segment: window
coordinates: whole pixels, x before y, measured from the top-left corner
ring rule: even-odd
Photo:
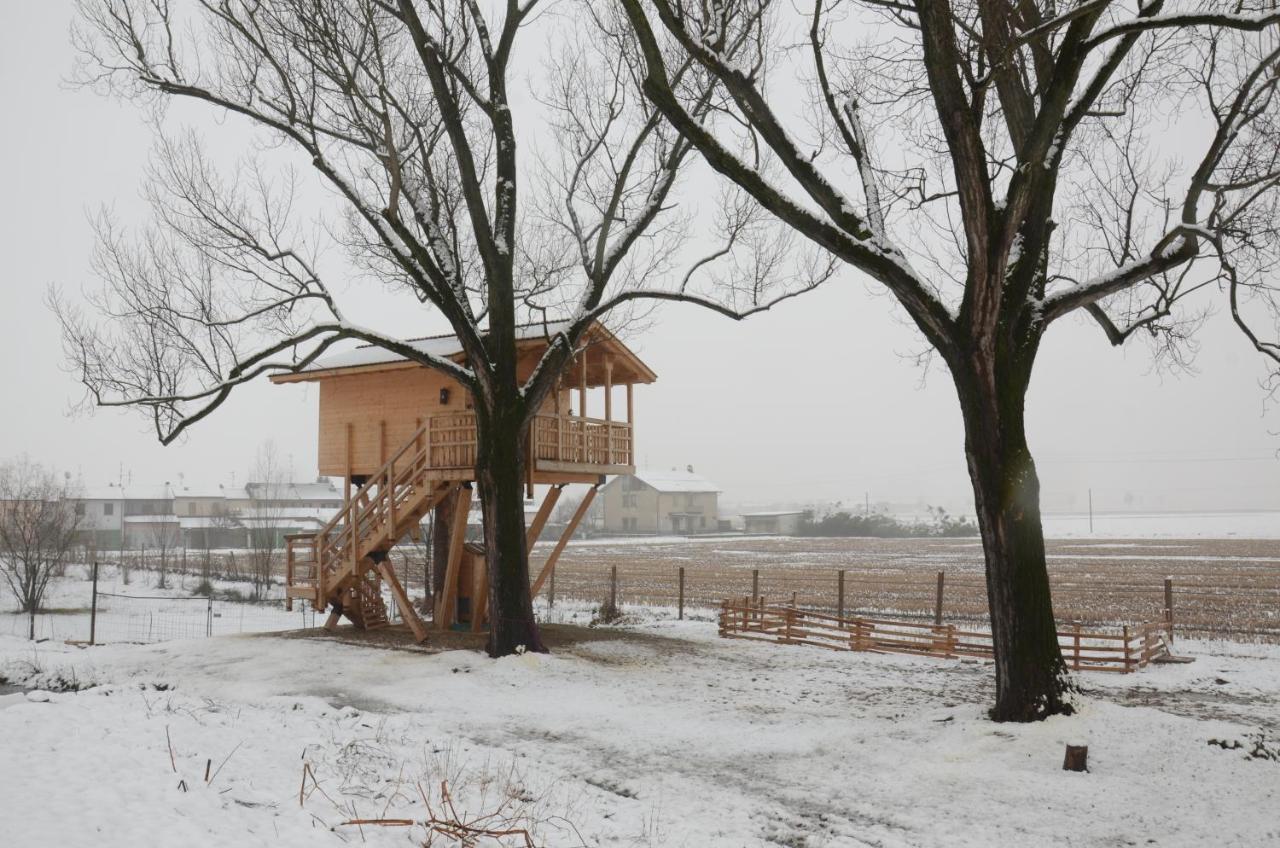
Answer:
[[[114,503],[108,503],[103,504],[103,516],[112,516],[114,513]]]
[[[632,493],[622,495],[622,506],[625,508],[633,508],[637,507],[637,496],[633,493]]]

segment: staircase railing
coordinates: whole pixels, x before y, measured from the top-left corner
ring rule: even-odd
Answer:
[[[380,531],[395,532],[397,508],[402,509],[411,492],[410,484],[419,481],[422,473],[431,467],[428,460],[431,419],[427,420],[359,489],[317,533],[316,556],[318,563],[318,596],[322,599],[326,596],[329,582],[343,565],[349,565],[353,572],[360,558],[360,543]]]

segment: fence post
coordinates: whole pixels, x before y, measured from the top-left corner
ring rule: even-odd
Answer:
[[[1123,626],[1123,649],[1124,657],[1123,661],[1124,667],[1124,672],[1127,673],[1131,670],[1130,633],[1130,629],[1128,625]]]
[[[553,609],[555,596],[555,568],[553,567],[549,575],[548,596],[548,610]]]
[[[1074,626],[1073,641],[1073,670],[1079,671],[1080,667],[1081,628],[1079,622],[1076,622]]]
[[[837,591],[837,618],[843,618],[845,606],[845,570],[838,570]]]
[[[752,576],[752,599],[759,598],[759,569],[753,569]]]
[[[213,617],[212,612],[212,605],[213,599],[211,594],[207,599],[206,631],[206,637],[212,637],[212,621]]]
[[[617,612],[617,565],[611,566],[610,591],[610,607],[612,611]]]
[[[1165,627],[1168,642],[1168,646],[1172,648],[1174,636],[1173,590],[1172,577],[1166,577],[1164,581],[1164,591],[1165,607],[1164,611]]]
[[[942,623],[945,572],[940,570],[937,574],[936,599],[935,600],[934,621],[935,625],[941,625]]]
[[[678,619],[683,621],[684,613],[685,585],[685,567],[681,566],[679,569],[678,607]]]
[[[98,589],[99,563],[95,560],[92,565],[92,582],[91,613],[89,643],[91,645],[96,645],[96,617]]]

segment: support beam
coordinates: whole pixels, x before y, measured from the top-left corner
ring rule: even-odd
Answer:
[[[526,540],[526,549],[531,549],[538,539],[558,500],[565,484],[557,484],[550,488],[531,524],[527,529]]]
[[[464,484],[460,489],[455,506],[451,531],[449,554],[445,575],[443,591],[437,602],[434,624],[437,630],[449,630],[456,618],[457,586],[461,560],[464,550],[468,515],[472,496],[472,488]]]
[[[606,422],[612,421],[612,373],[613,363],[611,357],[605,357],[605,382],[604,387],[605,393],[604,416]]]
[[[561,537],[552,551],[534,583],[531,589],[531,596],[536,597],[548,575],[552,573],[556,562],[571,538],[581,520],[585,515],[598,490],[598,485],[592,487],[586,494],[578,507]]]
[[[353,423],[347,423],[345,429],[345,458],[344,463],[345,467],[344,480],[344,504],[350,502],[351,498],[351,484],[353,453]]]
[[[487,561],[485,557],[468,553],[472,558],[471,629],[473,633],[483,632],[487,624],[489,579],[488,581]]]
[[[426,642],[427,636],[427,630],[408,598],[407,594],[396,576],[389,557],[377,564],[378,570],[390,588],[400,613],[401,618],[407,623],[414,635],[416,643]]]

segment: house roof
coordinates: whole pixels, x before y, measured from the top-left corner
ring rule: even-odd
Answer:
[[[355,371],[369,371],[422,366],[399,354],[374,345],[363,345],[353,349],[322,357],[298,372],[272,375],[271,382],[278,383],[309,381]],[[610,331],[597,322],[588,329],[585,337],[588,348],[603,347],[616,359],[614,383],[650,383],[656,381],[656,374]],[[406,344],[418,352],[459,362],[463,359],[462,345],[453,333],[405,340]],[[547,321],[516,326],[516,343],[526,347],[546,346],[556,335],[569,329],[569,321]],[[588,354],[587,383],[591,386],[604,385],[603,367]],[[565,377],[565,385],[575,385],[579,378]]]
[[[331,501],[335,499],[341,500],[341,494],[331,482],[320,482],[298,483],[291,482],[270,484],[261,482],[248,482],[242,492],[228,492],[234,496],[246,495],[251,498],[261,498],[275,500],[314,501]]]
[[[805,510],[783,510],[781,511],[767,511],[744,513],[740,514],[742,518],[764,518],[779,517],[797,515],[803,515]]]
[[[668,493],[721,493],[721,489],[708,479],[691,471],[648,469],[638,469],[632,476],[659,492]]]
[[[128,500],[171,500],[174,496],[174,490],[169,484],[163,485],[127,485],[123,486],[113,485],[81,487],[74,499],[81,500],[109,500],[113,501]]]

